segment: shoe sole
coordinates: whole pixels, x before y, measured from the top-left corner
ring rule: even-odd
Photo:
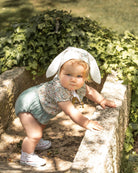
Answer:
[[[50,143],[46,146],[42,147],[37,147],[35,148],[36,152],[38,150],[45,150],[50,148],[51,146],[51,142],[48,142]]]
[[[24,166],[39,167],[41,167],[46,165],[46,163],[41,165],[37,165],[35,164],[33,165],[23,162],[20,161],[20,164]]]

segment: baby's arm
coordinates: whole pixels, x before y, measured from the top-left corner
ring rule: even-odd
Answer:
[[[94,121],[90,120],[81,114],[81,112],[75,108],[71,101],[67,101],[63,102],[59,102],[58,104],[65,113],[65,114],[69,115],[72,120],[76,123],[82,127],[87,128],[85,129],[89,129],[91,130],[92,128],[96,130],[101,130],[103,129],[101,125],[99,125],[97,121]]]
[[[86,87],[86,97],[91,100],[99,104],[104,108],[107,106],[112,107],[116,107],[116,105],[113,101],[106,99],[98,92],[93,88],[88,86],[87,84]]]

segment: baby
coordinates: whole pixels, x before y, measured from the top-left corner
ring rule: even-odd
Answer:
[[[93,129],[97,130],[101,130],[104,128],[96,121],[89,120],[89,119],[82,115],[80,111],[76,109],[72,102],[74,95],[81,102],[84,96],[93,101],[99,104],[104,108],[107,106],[112,107],[116,107],[115,103],[111,101],[106,99],[99,93],[93,88],[85,84],[85,82],[90,76],[95,82],[100,83],[101,79],[99,69],[95,60],[88,52],[82,49],[71,47],[66,49],[55,58],[50,65],[46,73],[46,76],[49,77],[55,76],[51,81],[32,87],[24,91],[17,99],[15,107],[15,111],[19,118],[26,132],[26,136],[23,141],[22,146],[21,156],[20,163],[25,165],[36,166],[41,166],[46,164],[46,161],[35,154],[34,153],[35,150],[43,150],[47,149],[51,146],[51,142],[47,140],[42,139],[43,130],[50,119],[56,116],[59,112],[63,111],[76,123],[82,127],[89,130]]]

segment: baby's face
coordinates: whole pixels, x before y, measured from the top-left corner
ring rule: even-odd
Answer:
[[[59,77],[61,84],[63,87],[69,90],[76,90],[80,88],[84,85],[85,80],[84,73],[85,75],[84,67],[81,65],[71,64],[73,63],[68,62],[64,64],[60,72]]]

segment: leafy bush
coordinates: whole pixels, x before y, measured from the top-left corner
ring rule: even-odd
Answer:
[[[130,84],[132,89],[132,98],[130,116],[130,122],[127,135],[125,148],[127,151],[131,151],[134,142],[133,137],[134,134],[137,134],[138,129],[132,129],[138,122],[138,109],[137,105],[138,101],[138,76],[138,48],[137,44],[138,42],[138,38],[132,34],[128,32],[126,32],[121,36],[104,27],[99,25],[96,21],[93,21],[87,18],[74,17],[69,13],[65,11],[59,11],[54,10],[50,11],[47,11],[30,19],[28,22],[19,24],[14,26],[12,30],[8,32],[6,36],[0,38],[0,73],[1,73],[16,66],[24,66],[34,74],[32,75],[38,75],[44,73],[46,69],[54,57],[62,51],[69,46],[79,47],[84,49],[90,52],[96,59],[103,75],[111,72],[111,70],[117,70],[119,78],[123,80],[125,84]]]
[[[103,65],[105,61],[110,59],[109,53],[106,49],[107,45],[114,40],[114,34],[109,30],[105,28],[98,25],[98,23],[87,18],[84,19],[79,17],[73,17],[68,13],[64,11],[58,11],[54,10],[52,11],[48,11],[32,18],[28,22],[21,24],[15,25],[11,33],[7,37],[1,38],[0,51],[1,49],[0,59],[0,63],[1,69],[0,73],[16,66],[26,66],[29,71],[30,69],[35,76],[36,72],[40,72],[45,71],[48,65],[55,56],[69,46],[73,46],[83,48],[89,51],[93,54],[99,63],[99,65]],[[107,70],[106,63],[102,68],[102,70]]]

